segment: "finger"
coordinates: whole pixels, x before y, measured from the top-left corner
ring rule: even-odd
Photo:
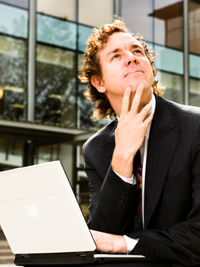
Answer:
[[[131,87],[127,87],[124,93],[124,97],[123,98],[121,110],[120,114],[120,118],[121,118],[127,114],[129,110],[130,101],[131,91]]]
[[[147,104],[147,105],[143,107],[141,111],[138,113],[142,120],[144,121],[150,112],[150,111],[152,107],[152,105],[151,104]]]
[[[134,98],[132,103],[131,110],[132,111],[136,114],[135,115],[138,113],[138,109],[140,105],[141,101],[142,94],[144,89],[144,84],[140,83],[137,88]]]
[[[146,129],[147,129],[151,122],[153,118],[153,114],[151,113],[149,114],[147,114],[149,115],[145,118],[144,123]]]

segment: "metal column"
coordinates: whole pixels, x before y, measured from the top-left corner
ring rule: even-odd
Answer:
[[[189,0],[183,0],[183,28],[184,32],[183,34],[184,38],[183,42],[184,44],[184,102],[187,106],[189,103],[189,4]]]
[[[29,0],[29,35],[28,54],[28,87],[27,108],[28,106],[27,115],[27,120],[31,122],[34,122],[35,112],[35,70],[36,54],[35,50],[36,42],[36,1],[34,0]]]

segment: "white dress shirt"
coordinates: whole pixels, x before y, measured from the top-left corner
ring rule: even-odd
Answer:
[[[151,125],[151,122],[149,126],[147,129],[145,136],[144,141],[141,147],[140,148],[141,159],[142,171],[142,214],[143,230],[144,228],[144,198],[145,180],[146,171],[147,153],[148,143]],[[129,254],[134,248],[138,241],[138,239],[134,239],[127,237],[129,236],[124,235],[127,245],[127,250]],[[126,178],[118,174],[117,174],[120,178],[126,182],[134,185],[135,183],[136,185],[136,177],[132,176],[132,178]],[[154,116],[156,105],[155,97],[153,94],[150,102],[151,106],[152,106],[150,111],[149,112],[150,114],[151,112]]]

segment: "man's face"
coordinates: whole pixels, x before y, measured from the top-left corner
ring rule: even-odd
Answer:
[[[101,82],[102,86],[96,89],[101,92],[105,93],[109,100],[111,105],[115,111],[117,106],[121,105],[125,89],[129,86],[132,88],[132,97],[134,97],[137,87],[140,83],[144,83],[144,90],[142,98],[142,102],[145,104],[149,102],[151,98],[153,90],[152,86],[154,79],[152,68],[148,59],[145,54],[144,50],[140,42],[128,34],[119,32],[121,33],[115,33],[110,36],[104,48],[99,52],[100,62],[102,73],[102,80]]]

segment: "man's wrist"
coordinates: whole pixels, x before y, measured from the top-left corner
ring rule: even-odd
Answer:
[[[124,236],[114,235],[113,244],[113,253],[122,253],[127,254],[127,244]]]
[[[126,178],[119,174],[113,170],[116,174],[116,175],[120,177],[123,181],[132,185],[135,185],[137,182],[137,180],[135,176],[133,174],[131,178]]]
[[[126,242],[127,248],[127,254],[128,254],[134,249],[137,244],[139,240],[140,239],[134,239],[129,237],[125,235],[124,236]]]
[[[120,158],[116,157],[113,156],[113,158],[111,164],[113,171],[126,178],[131,178],[133,173],[133,162],[132,158],[130,161],[130,159],[126,161],[119,157]]]

